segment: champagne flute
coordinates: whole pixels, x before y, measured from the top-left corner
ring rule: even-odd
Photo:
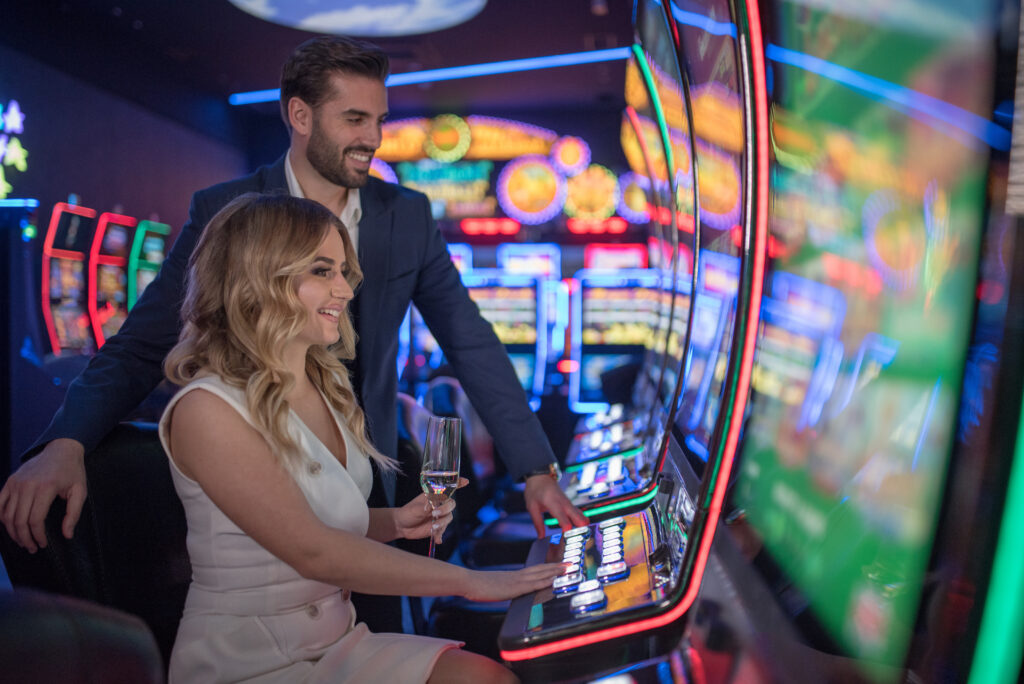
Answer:
[[[460,454],[461,422],[459,418],[433,416],[429,418],[423,452],[420,482],[421,487],[433,509],[439,508],[453,495],[458,486]],[[431,533],[428,553],[432,558],[435,554],[435,537]]]

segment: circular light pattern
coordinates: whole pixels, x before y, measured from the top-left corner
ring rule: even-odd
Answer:
[[[431,121],[430,128],[423,144],[424,150],[428,157],[441,162],[455,162],[462,158],[469,149],[471,141],[471,133],[469,125],[459,116],[452,114],[444,114],[436,117]]]
[[[618,214],[633,224],[647,224],[650,220],[650,213],[648,209],[648,194],[650,190],[650,180],[634,172],[628,172],[619,178],[619,185],[621,193],[617,208]]]
[[[568,177],[575,176],[584,170],[591,161],[591,150],[585,141],[578,137],[572,136],[564,136],[554,143],[551,150],[551,158],[556,168]]]
[[[699,180],[700,218],[703,224],[721,230],[726,230],[737,224],[740,217],[741,206],[741,179],[738,165],[732,157],[710,146],[698,143],[697,156]]]
[[[585,219],[606,219],[613,214],[619,201],[620,191],[617,177],[607,168],[598,164],[591,164],[582,172],[567,181],[567,194],[564,210],[568,216]]]
[[[529,155],[519,158],[505,165],[497,179],[497,191],[499,203],[507,215],[529,225],[536,225],[552,219],[563,207],[566,197],[566,183],[564,177],[556,171],[548,158],[538,155]]]
[[[862,227],[868,260],[875,268],[886,285],[899,292],[905,291],[914,285],[920,274],[921,264],[925,251],[925,236],[923,230],[914,230],[912,214],[903,207],[892,191],[880,189],[866,199],[862,209]]]
[[[398,184],[398,179],[396,173],[386,162],[374,157],[371,162],[369,174],[386,182]]]

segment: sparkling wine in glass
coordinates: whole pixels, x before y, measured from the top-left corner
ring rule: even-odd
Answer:
[[[424,447],[420,480],[422,489],[433,509],[443,505],[454,493],[458,487],[461,431],[461,420],[457,418],[433,416],[429,419]],[[432,558],[435,552],[435,540],[431,533],[428,554]]]

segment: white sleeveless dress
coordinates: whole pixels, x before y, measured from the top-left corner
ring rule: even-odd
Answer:
[[[362,623],[358,624],[348,591],[305,578],[254,541],[217,508],[197,482],[185,476],[169,458],[175,488],[184,505],[188,526],[187,545],[192,567],[192,580],[170,661],[169,676],[171,684],[339,682],[425,682],[443,650],[460,647],[460,642],[403,634],[374,634]],[[329,526],[366,535],[370,513],[365,502],[373,482],[369,458],[358,448],[340,416],[332,411],[346,445],[347,469],[292,412],[290,427],[307,457],[305,466],[292,474],[316,515]],[[209,375],[191,382],[171,400],[161,420],[159,432],[165,451],[169,452],[169,416],[177,402],[187,393],[201,388],[222,398],[252,424],[243,392]],[[266,515],[275,514],[268,503]]]

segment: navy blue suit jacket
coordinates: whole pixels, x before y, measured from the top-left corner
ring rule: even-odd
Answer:
[[[359,226],[359,259],[365,278],[356,295],[358,345],[355,371],[371,437],[382,453],[394,457],[397,451],[396,399],[398,330],[410,301],[415,304],[438,341],[504,458],[511,475],[517,478],[556,460],[537,419],[533,415],[503,346],[468,295],[448,254],[445,242],[430,213],[429,201],[423,194],[371,177],[360,193],[363,214]],[[180,311],[188,260],[207,221],[230,200],[246,192],[288,192],[283,158],[247,176],[200,191],[193,196],[188,219],[156,278],[145,291],[117,335],[110,338],[72,385],[52,422],[29,453],[58,437],[80,440],[88,452],[163,379],[162,360],[177,341],[181,326]],[[384,489],[393,504],[394,482],[386,480]]]

